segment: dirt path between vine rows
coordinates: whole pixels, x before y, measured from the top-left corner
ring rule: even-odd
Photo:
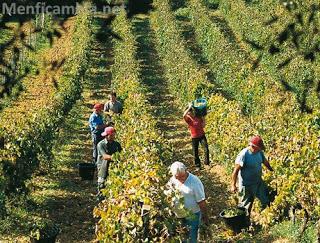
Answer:
[[[79,177],[77,165],[79,163],[92,161],[92,148],[91,137],[88,125],[88,120],[92,110],[93,104],[97,102],[104,103],[107,98],[107,93],[110,86],[111,78],[110,68],[113,60],[111,41],[106,29],[102,27],[102,22],[106,20],[107,16],[101,16],[94,19],[93,30],[96,37],[92,46],[90,60],[90,65],[87,74],[83,81],[83,88],[82,99],[78,100],[70,112],[59,132],[59,137],[54,148],[54,158],[53,165],[55,165],[48,174],[41,173],[35,176],[30,183],[31,193],[31,201],[37,206],[27,213],[50,219],[56,223],[61,230],[56,242],[67,243],[82,243],[93,242],[95,238],[95,220],[92,212],[97,203],[96,198],[96,178],[92,181],[84,181]],[[10,240],[7,242],[29,242],[29,237],[25,236],[20,236]]]
[[[111,41],[102,26],[106,16],[95,17],[94,30],[95,36],[99,36],[99,39],[95,38],[92,48],[90,59],[90,66],[86,77],[84,83],[83,99],[78,102],[72,110],[65,123],[60,135],[60,140],[55,150],[56,159],[59,163],[59,167],[55,179],[59,180],[57,188],[51,192],[53,193],[43,206],[47,206],[48,214],[54,221],[60,225],[61,232],[58,236],[57,241],[62,243],[67,242],[92,242],[95,238],[94,232],[95,226],[95,221],[92,212],[97,203],[96,198],[96,178],[92,181],[82,181],[78,174],[77,164],[83,162],[92,162],[92,151],[91,136],[88,127],[88,120],[92,110],[93,104],[97,102],[104,103],[107,98],[107,93],[110,86],[111,78],[110,67],[113,61]]]
[[[143,83],[149,88],[149,101],[153,106],[155,113],[158,118],[158,125],[165,137],[173,147],[173,153],[172,162],[177,160],[185,163],[188,167],[191,173],[197,174],[204,184],[208,205],[210,218],[210,225],[206,232],[201,232],[201,242],[208,242],[208,236],[214,241],[213,237],[225,239],[226,234],[230,234],[230,231],[227,231],[221,220],[218,216],[220,211],[229,205],[228,198],[228,193],[229,177],[224,168],[217,163],[212,162],[210,166],[206,166],[202,171],[194,171],[191,141],[187,126],[182,118],[183,111],[183,107],[178,107],[177,102],[172,94],[170,94],[161,61],[157,53],[155,45],[156,42],[153,30],[151,29],[148,15],[139,15],[133,20],[134,30],[138,43],[138,52],[137,59],[141,61],[142,69],[142,77]]]
[[[176,16],[176,20],[180,28],[181,36],[184,40],[186,44],[186,47],[193,58],[201,69],[206,70],[206,74],[209,81],[217,87],[216,92],[219,93],[228,100],[232,100],[233,98],[221,88],[215,79],[214,72],[211,68],[205,54],[200,45],[196,40],[196,36],[194,27],[189,16],[183,16],[179,14]],[[261,231],[260,226],[255,226],[254,231],[248,232],[246,234],[234,235],[231,231],[226,229],[221,223],[220,218],[215,218],[214,223],[218,222],[218,226],[210,227],[210,233],[208,234],[209,238],[206,238],[206,242],[248,242],[249,238],[253,242],[271,242],[272,238],[267,231]],[[251,57],[244,47],[245,46],[236,35],[230,27],[228,23],[218,10],[208,10],[210,18],[215,25],[219,26],[221,32],[230,43],[240,50],[250,59]],[[214,165],[209,174],[213,172],[223,182],[224,190],[219,192],[224,194],[224,198],[227,199],[227,203],[224,204],[233,206],[237,204],[237,200],[236,195],[231,195],[228,191],[228,186],[230,182],[230,176],[231,172],[227,174],[224,167],[219,165],[219,161],[213,161]],[[177,2],[171,1],[171,5],[172,11],[174,11],[181,7],[187,7],[187,2],[183,1]],[[220,211],[224,207],[218,207]],[[215,182],[209,180],[208,183]],[[212,217],[217,217],[216,214]],[[214,212],[215,214],[218,210]]]

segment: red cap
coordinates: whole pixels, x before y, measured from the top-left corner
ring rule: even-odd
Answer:
[[[115,133],[116,132],[114,128],[112,127],[106,127],[104,131],[101,135],[104,136],[110,135]]]
[[[99,103],[95,104],[93,108],[96,110],[100,111],[103,110],[104,106],[103,104],[102,104]]]
[[[261,149],[264,149],[265,148],[262,138],[260,136],[256,135],[257,136],[253,136],[250,140],[250,145],[256,146],[257,147]]]

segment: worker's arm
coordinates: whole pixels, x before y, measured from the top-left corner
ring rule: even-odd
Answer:
[[[264,160],[263,163],[268,169],[270,171],[274,171],[270,164],[267,160]]]
[[[232,174],[232,181],[231,188],[231,192],[235,193],[237,191],[237,187],[236,185],[239,172],[241,168],[242,167],[238,164],[236,164]]]
[[[119,114],[122,114],[123,110],[123,106],[122,103],[119,102],[120,107],[119,108]]]
[[[112,158],[112,156],[106,153],[108,152],[105,150],[106,149],[102,147],[101,143],[98,143],[97,147],[98,153],[98,155],[102,157],[103,160],[108,160],[109,162]]]
[[[186,118],[192,107],[192,106],[190,103],[187,109],[186,109],[183,115],[183,118],[186,119]]]
[[[201,216],[203,220],[204,223],[207,224],[209,223],[208,213],[207,212],[207,207],[206,202],[207,201],[203,200],[199,202],[198,203],[198,204],[200,208],[201,212]]]
[[[105,103],[104,108],[104,112],[109,112],[109,101]]]
[[[95,128],[97,130],[101,130],[105,128],[107,126],[104,124],[99,124],[101,125],[96,125]]]
[[[106,154],[102,155],[102,156],[104,160],[108,160],[108,161],[112,160],[112,156],[108,154]]]
[[[202,117],[203,123],[203,128],[205,128],[206,124],[205,117],[204,116]]]

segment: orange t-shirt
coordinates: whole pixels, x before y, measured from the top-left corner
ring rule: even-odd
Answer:
[[[205,135],[204,129],[204,122],[202,118],[197,117],[193,117],[193,118],[188,115],[185,118],[185,120],[187,123],[188,124],[192,139],[193,138],[197,138],[201,137]]]

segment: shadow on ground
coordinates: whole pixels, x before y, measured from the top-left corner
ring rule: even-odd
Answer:
[[[222,168],[214,165],[209,167],[199,172],[194,172],[193,161],[190,136],[185,123],[182,118],[183,109],[177,106],[178,103],[170,93],[165,76],[165,71],[162,65],[161,60],[157,53],[155,46],[156,40],[152,29],[150,28],[149,17],[145,16],[137,16],[133,21],[134,27],[134,31],[137,37],[138,49],[137,59],[141,61],[142,67],[142,72],[141,74],[143,82],[147,87],[150,93],[149,100],[156,110],[155,114],[161,122],[159,123],[159,127],[164,133],[164,137],[172,144],[173,148],[172,162],[176,160],[182,161],[187,164],[191,172],[199,176],[204,183],[207,196],[212,226],[210,232],[216,233],[217,228],[221,229],[225,226],[221,225],[221,221],[217,216],[221,210],[227,206],[226,182]],[[207,234],[204,234],[202,238],[206,238]]]
[[[90,66],[85,78],[82,99],[78,101],[66,119],[64,126],[60,129],[58,142],[57,140],[54,151],[56,168],[45,177],[38,177],[34,179],[35,190],[33,193],[34,200],[39,205],[37,211],[41,215],[53,219],[60,227],[62,232],[58,235],[57,242],[90,242],[94,240],[95,219],[92,212],[95,205],[97,204],[95,194],[96,192],[95,177],[93,181],[82,181],[78,174],[77,164],[83,162],[92,162],[92,152],[91,137],[88,125],[88,120],[92,110],[93,104],[97,102],[103,103],[106,101],[111,81],[110,67],[113,62],[111,38],[107,38],[102,41],[95,39],[91,53],[90,62]],[[103,18],[95,18],[94,28],[94,32],[96,36],[107,31],[101,27],[103,22],[107,19]]]

